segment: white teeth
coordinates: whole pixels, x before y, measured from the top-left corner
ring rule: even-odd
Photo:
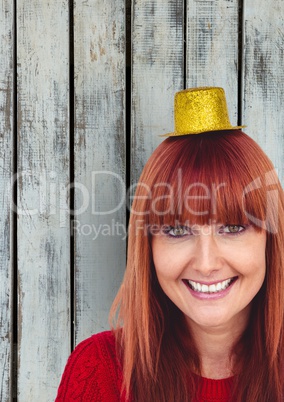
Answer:
[[[209,291],[209,287],[206,285],[202,285],[201,288],[201,292],[208,293]]]
[[[209,291],[212,292],[216,292],[217,290],[215,284],[209,286]]]
[[[210,285],[200,284],[200,283],[189,280],[188,281],[189,284],[194,291],[205,293],[215,293],[225,289],[232,283],[233,279],[233,278],[214,284]]]

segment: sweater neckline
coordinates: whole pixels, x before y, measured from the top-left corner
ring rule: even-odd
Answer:
[[[225,381],[229,381],[233,380],[235,376],[231,376],[224,378],[218,379],[214,379],[198,375],[194,373],[194,375],[197,379],[201,379],[201,380],[210,382],[213,381],[211,382]]]
[[[213,379],[204,377],[194,374],[198,384],[198,393],[201,398],[207,401],[227,401],[231,394],[234,380],[234,376],[229,377],[222,379]]]

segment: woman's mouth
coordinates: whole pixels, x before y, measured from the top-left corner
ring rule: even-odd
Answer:
[[[236,281],[238,277],[234,277],[223,281],[217,282],[213,284],[208,285],[190,280],[184,280],[185,284],[193,291],[205,294],[214,294],[226,290],[232,283]]]

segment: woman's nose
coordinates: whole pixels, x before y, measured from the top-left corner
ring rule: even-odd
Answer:
[[[195,255],[193,259],[193,269],[194,269],[204,276],[210,276],[213,272],[218,270],[221,268],[222,260],[221,251],[218,245],[216,235],[212,234],[200,234],[197,239],[196,244]]]

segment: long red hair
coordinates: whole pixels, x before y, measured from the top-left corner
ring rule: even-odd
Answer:
[[[124,279],[111,310],[111,319],[114,325],[117,342],[123,360],[124,386],[134,401],[145,402],[182,402],[194,400],[197,392],[193,373],[200,373],[200,363],[197,351],[183,315],[162,291],[157,280],[151,252],[151,232],[164,224],[168,225],[186,222],[204,224],[216,221],[224,223],[252,223],[257,230],[265,230],[267,234],[266,257],[267,269],[264,284],[253,301],[249,324],[241,339],[234,347],[237,363],[235,370],[235,391],[231,401],[267,402],[272,401],[279,402],[283,400],[283,366],[284,352],[283,337],[284,291],[284,194],[271,162],[258,145],[243,132],[237,130],[226,132],[216,132],[169,138],[162,142],[149,159],[141,175],[133,201],[129,226],[128,261]]]

